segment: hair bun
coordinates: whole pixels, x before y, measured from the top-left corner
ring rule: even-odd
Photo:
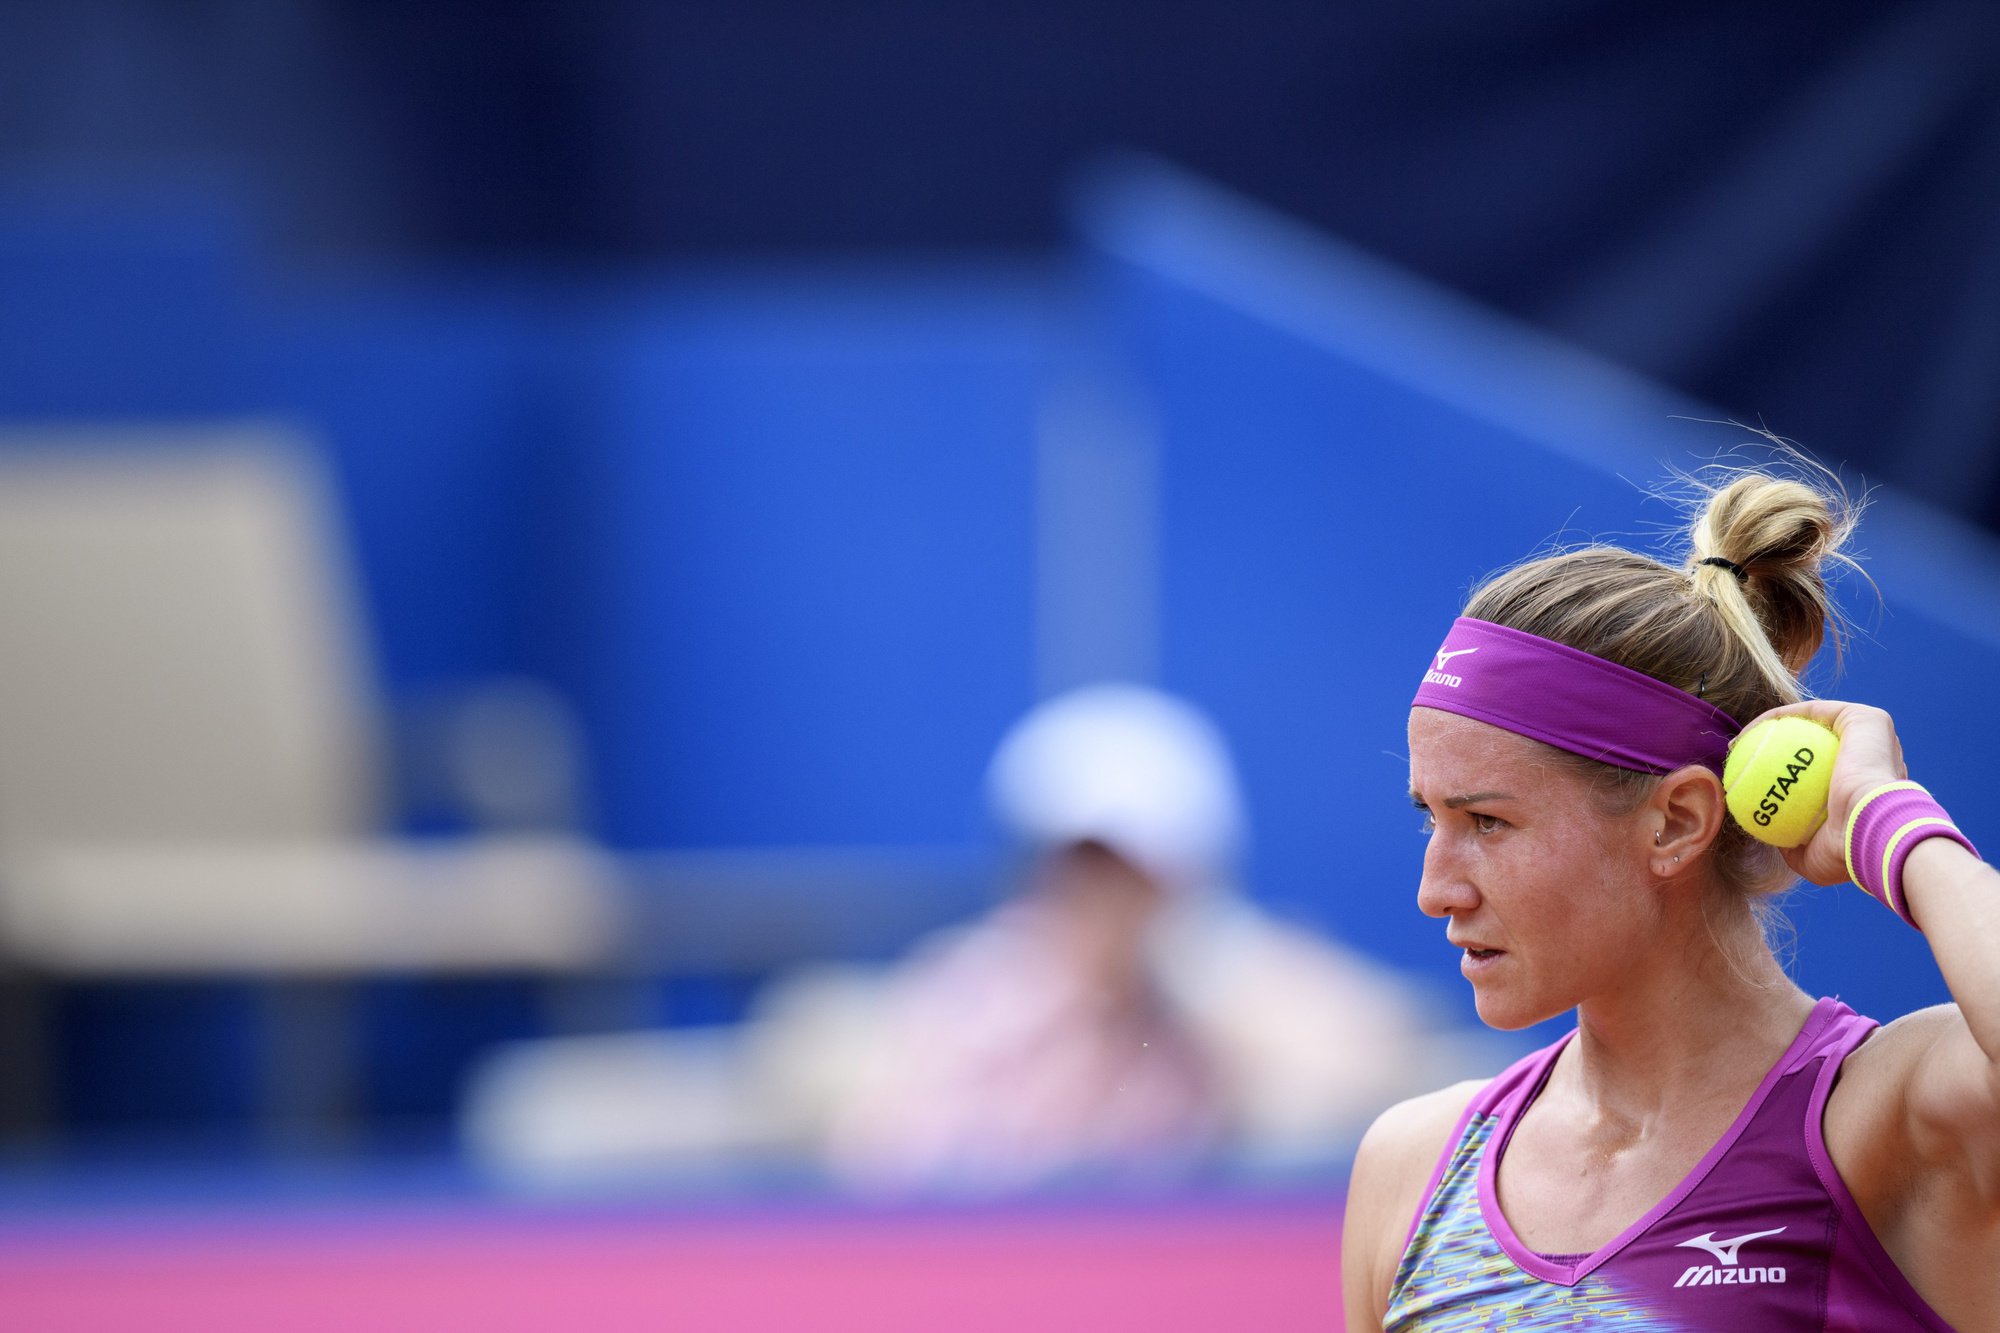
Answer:
[[[1826,565],[1854,562],[1842,552],[1858,518],[1852,505],[1828,475],[1825,486],[1762,472],[1745,470],[1702,485],[1707,497],[1692,528],[1693,568],[1698,575],[1713,569],[1705,584],[1737,632],[1766,641],[1779,666],[1792,676],[1800,673],[1832,632],[1838,643],[1841,629],[1827,588]],[[1738,624],[1738,608],[1747,614],[1748,622]]]

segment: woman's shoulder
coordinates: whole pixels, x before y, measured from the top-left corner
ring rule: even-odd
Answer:
[[[1379,1114],[1364,1136],[1355,1155],[1347,1205],[1351,1220],[1358,1209],[1369,1228],[1393,1231],[1399,1241],[1415,1214],[1425,1188],[1471,1103],[1487,1085],[1487,1080],[1469,1080],[1399,1102]]]
[[[1843,1060],[1824,1112],[1823,1132],[1833,1159],[1855,1194],[1865,1202],[1879,1188],[1907,1187],[1927,1161],[1956,1169],[1976,1164],[1978,1154],[2000,1155],[1985,1136],[1968,1134],[1963,1104],[1975,1107],[1977,1122],[1988,1122],[1993,1095],[1983,1084],[1988,1066],[1956,1005],[1944,1004],[1903,1016],[1871,1032]],[[1987,1163],[1988,1174],[2000,1179],[2000,1167]]]
[[[1566,1038],[1521,1056],[1493,1077],[1469,1079],[1401,1101],[1379,1114],[1365,1135],[1356,1154],[1355,1174],[1359,1183],[1415,1181],[1408,1203],[1413,1211],[1423,1188],[1475,1102],[1491,1111],[1524,1085],[1537,1079],[1566,1044]]]
[[[1994,1264],[2000,1260],[2000,1138],[1993,1135],[1994,1108],[2000,1097],[1990,1066],[1956,1006],[1944,1005],[1908,1014],[1874,1031],[1843,1060],[1824,1108],[1820,1131],[1839,1180],[1889,1257],[1936,1312],[1958,1327],[1988,1327]]]
[[[1474,1078],[1404,1100],[1383,1111],[1370,1126],[1357,1149],[1355,1171],[1377,1177],[1392,1175],[1420,1164],[1426,1173],[1434,1166],[1474,1098],[1488,1085],[1488,1080]]]
[[[1343,1241],[1343,1267],[1350,1319],[1379,1319],[1404,1245],[1431,1178],[1468,1108],[1489,1082],[1475,1078],[1402,1101],[1381,1112],[1364,1136],[1356,1152],[1345,1209]]]

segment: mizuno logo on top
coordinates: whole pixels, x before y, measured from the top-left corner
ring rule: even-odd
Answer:
[[[1678,1287],[1780,1283],[1786,1282],[1786,1269],[1774,1266],[1739,1266],[1738,1251],[1747,1242],[1781,1234],[1785,1227],[1745,1234],[1721,1241],[1716,1240],[1713,1231],[1678,1242],[1677,1247],[1699,1248],[1714,1256],[1719,1264],[1694,1264],[1684,1271],[1673,1286]]]

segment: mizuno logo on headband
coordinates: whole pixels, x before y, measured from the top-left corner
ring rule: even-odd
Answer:
[[[1478,652],[1476,647],[1453,650],[1441,648],[1435,655],[1435,668],[1424,676],[1425,683],[1440,685],[1452,688],[1459,688],[1463,683],[1462,676],[1445,674],[1445,667],[1452,657]]]

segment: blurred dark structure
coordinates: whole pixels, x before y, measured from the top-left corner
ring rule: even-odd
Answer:
[[[1109,145],[1150,150],[1819,451],[1981,521],[2000,524],[2000,17],[1983,0],[1846,0],[1586,6],[1551,0],[1498,7],[1461,0],[1429,5],[1026,3],[1003,5],[597,0],[560,5],[397,4],[371,0],[36,1],[0,11],[0,172],[207,172],[253,205],[287,253],[364,260],[584,260],[1013,248],[1050,251],[1065,232],[1061,194],[1078,164]]]

